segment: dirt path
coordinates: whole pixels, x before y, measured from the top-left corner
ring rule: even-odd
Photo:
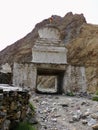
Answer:
[[[40,130],[92,130],[92,125],[98,123],[98,102],[89,100],[84,98],[68,97],[69,96],[57,95],[43,95],[33,94],[31,101],[34,104],[36,108],[36,117],[39,122],[40,122],[41,126]]]

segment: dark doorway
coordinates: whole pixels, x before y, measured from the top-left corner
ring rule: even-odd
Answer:
[[[57,70],[45,69],[37,69],[37,78],[36,87],[36,91],[39,93],[54,93],[61,94],[63,91],[63,87],[62,89],[63,83],[64,71]]]
[[[0,84],[12,84],[12,73],[1,73],[0,71]]]

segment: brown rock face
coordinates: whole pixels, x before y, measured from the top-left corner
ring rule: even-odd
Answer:
[[[79,65],[83,65],[90,66],[88,65],[95,66],[98,64],[98,39],[97,34],[98,36],[98,26],[94,25],[87,24],[83,24],[80,29],[80,31],[78,37],[74,38],[71,42],[70,40],[70,44],[67,44],[67,47],[69,51],[68,52],[68,62],[75,65],[75,64]]]

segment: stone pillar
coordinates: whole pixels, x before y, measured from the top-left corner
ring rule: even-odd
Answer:
[[[64,82],[63,87],[65,94],[66,92],[66,91],[81,92],[86,92],[87,91],[86,76],[85,71],[85,67],[81,67],[73,66],[69,65],[66,70],[64,77]]]
[[[36,69],[33,64],[28,63],[30,64],[25,63],[23,64],[14,63],[13,72],[13,85],[15,86],[19,86],[20,87],[34,89],[36,85],[36,76],[37,74]]]

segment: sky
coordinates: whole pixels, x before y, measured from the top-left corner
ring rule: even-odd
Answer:
[[[85,17],[87,22],[90,23],[94,24],[98,24],[98,0],[0,0],[0,51],[6,47],[6,46],[10,45],[23,37],[33,30],[36,24],[47,18],[51,17],[51,15],[58,15],[62,17],[64,17],[66,13],[71,12],[73,12],[73,14],[79,14],[83,13]]]

